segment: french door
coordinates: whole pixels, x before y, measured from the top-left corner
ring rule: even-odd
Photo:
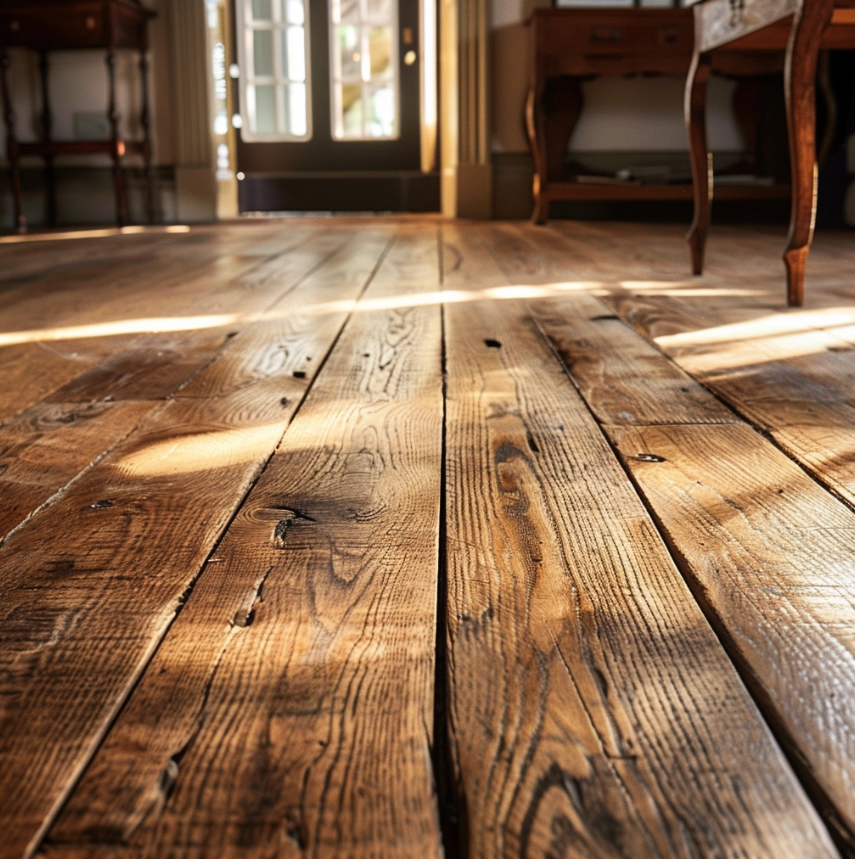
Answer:
[[[430,211],[439,207],[439,181],[422,149],[431,145],[431,135],[425,135],[425,111],[435,116],[435,31],[422,33],[423,22],[434,28],[433,17],[425,14],[427,0],[234,0],[240,105],[237,159],[241,211],[335,210]],[[426,51],[432,54],[427,67],[422,54]]]

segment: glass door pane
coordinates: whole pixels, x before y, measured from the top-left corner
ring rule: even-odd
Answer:
[[[308,27],[307,0],[237,0],[238,49],[241,72],[241,114],[243,139],[250,141],[308,140],[311,135],[311,100],[309,96]]]
[[[329,0],[331,26],[330,33],[332,128],[336,140],[374,140],[398,138],[400,89],[396,34],[398,30],[397,3],[392,0]]]

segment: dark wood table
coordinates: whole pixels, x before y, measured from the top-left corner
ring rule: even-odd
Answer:
[[[52,226],[56,220],[54,161],[55,156],[100,153],[108,154],[112,160],[117,223],[121,226],[127,221],[127,202],[121,167],[123,157],[129,153],[141,153],[145,167],[149,221],[154,218],[154,200],[148,83],[148,46],[147,23],[155,15],[143,7],[138,0],[0,0],[0,76],[7,136],[7,149],[16,225],[20,232],[27,228],[22,209],[19,160],[22,156],[33,155],[44,158],[47,190],[47,220]],[[53,140],[49,77],[49,51],[70,49],[105,49],[109,91],[106,113],[111,133],[107,140]],[[7,49],[12,46],[29,48],[38,51],[42,102],[41,122],[43,139],[37,142],[18,142],[15,129],[15,116],[8,85],[9,58]],[[135,48],[139,53],[139,68],[142,93],[140,119],[142,138],[138,140],[123,140],[119,130],[120,115],[116,103],[116,49]]]
[[[690,67],[694,41],[693,18],[691,9],[659,8],[537,9],[530,18],[529,87],[526,108],[526,124],[535,166],[533,221],[543,223],[548,217],[551,200],[691,200],[692,189],[688,181],[678,184],[584,184],[566,175],[565,162],[568,144],[583,108],[582,82],[599,77],[624,77],[638,75],[663,75],[684,78]],[[733,55],[716,58],[716,71],[745,80],[780,71],[783,61],[772,55]],[[733,199],[784,198],[790,194],[788,186],[728,185],[720,196]],[[752,121],[750,101],[736,97],[734,108],[750,151],[755,144],[758,128]]]
[[[686,85],[685,110],[692,165],[695,213],[688,237],[694,274],[702,273],[704,249],[709,227],[709,215],[712,192],[712,171],[706,133],[706,100],[707,84],[715,59],[723,53],[735,54],[784,53],[784,76],[792,181],[792,204],[790,228],[784,258],[787,276],[787,296],[790,307],[803,304],[805,269],[815,221],[817,177],[815,130],[815,84],[818,54],[821,49],[855,49],[855,0],[699,0],[694,4],[695,46]]]

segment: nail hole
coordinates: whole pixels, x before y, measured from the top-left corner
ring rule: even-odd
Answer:
[[[654,454],[648,453],[639,453],[634,457],[637,461],[646,462],[652,462],[657,463],[666,462],[665,458]]]
[[[485,345],[490,348],[501,348],[501,344],[498,340],[488,338],[484,340]]]
[[[306,378],[306,373],[303,371],[294,371],[293,373],[293,377],[298,379],[302,379]]]

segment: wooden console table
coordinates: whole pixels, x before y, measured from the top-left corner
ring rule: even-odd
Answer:
[[[143,7],[138,0],[0,0],[0,76],[7,135],[7,151],[16,225],[20,232],[27,228],[22,209],[19,158],[29,155],[41,156],[45,161],[48,224],[54,225],[56,218],[55,186],[53,164],[55,156],[100,153],[109,154],[112,160],[117,223],[121,226],[127,221],[126,195],[121,172],[122,157],[132,152],[141,154],[144,161],[147,186],[149,221],[153,220],[154,198],[151,158],[150,118],[148,90],[147,23],[155,15]],[[109,139],[62,141],[52,139],[52,118],[49,94],[49,51],[70,49],[105,49],[109,88],[107,115],[111,134]],[[7,48],[13,46],[29,48],[38,51],[42,101],[42,140],[34,143],[17,141],[15,129],[15,116],[8,85],[9,58]],[[116,97],[115,50],[129,48],[138,50],[142,97],[140,120],[143,135],[141,140],[125,140],[120,135]]]
[[[781,54],[785,51],[785,89],[792,178],[792,203],[790,227],[784,258],[787,276],[787,296],[790,307],[803,304],[805,269],[815,221],[817,176],[815,137],[815,81],[819,49],[855,48],[855,0],[702,0],[694,5],[695,43],[692,62],[686,84],[685,110],[692,164],[695,210],[693,223],[688,236],[694,274],[702,273],[704,248],[709,226],[712,173],[706,138],[705,115],[707,83],[712,65],[723,55],[735,56],[744,52]]]
[[[690,200],[692,192],[691,184],[582,184],[565,176],[564,165],[568,143],[583,108],[581,83],[592,78],[658,74],[683,78],[689,70],[694,42],[694,28],[691,9],[657,8],[582,8],[578,9],[537,9],[529,19],[530,37],[529,89],[526,106],[526,124],[535,165],[533,221],[541,224],[547,219],[551,200]],[[771,55],[743,57],[735,56],[718,65],[715,70],[743,78],[781,71],[783,61]],[[719,194],[723,198],[783,198],[790,192],[785,186],[729,185]],[[745,136],[752,134],[750,117],[741,116]]]

